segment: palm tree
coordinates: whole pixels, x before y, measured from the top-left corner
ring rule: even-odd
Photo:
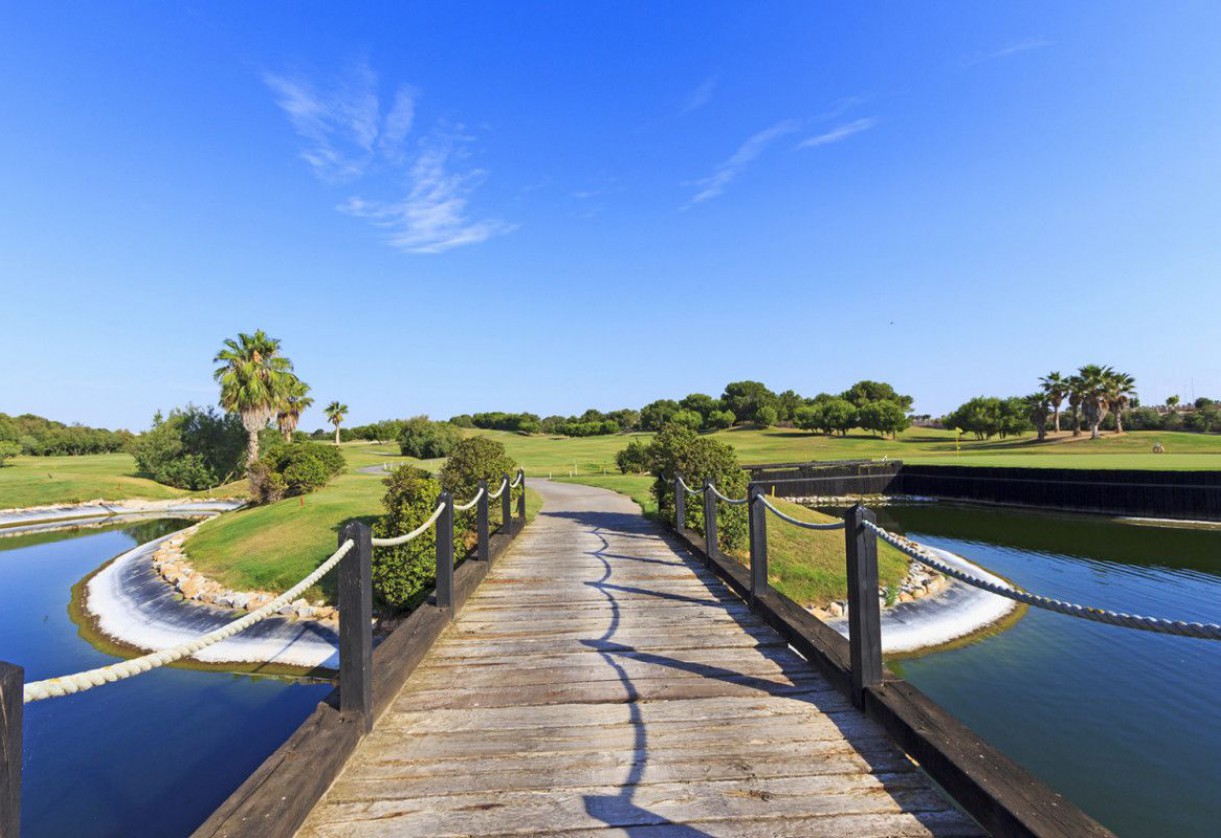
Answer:
[[[1073,375],[1065,378],[1065,385],[1067,389],[1067,398],[1069,405],[1073,428],[1073,437],[1079,436],[1081,432],[1081,408],[1083,403],[1084,383],[1079,375]]]
[[[1123,433],[1122,415],[1135,393],[1135,380],[1133,376],[1112,369],[1108,366],[1104,371],[1104,396],[1111,411],[1115,414],[1116,422],[1116,433]]]
[[[228,411],[239,415],[248,435],[247,452],[247,466],[258,460],[260,431],[266,427],[288,396],[290,384],[298,379],[292,374],[292,361],[279,354],[280,342],[258,329],[254,334],[239,333],[237,340],[226,338],[222,349],[214,358],[214,362],[223,364],[214,371],[214,378],[221,386],[220,405]]]
[[[1051,402],[1049,394],[1044,389],[1024,398],[1029,418],[1036,429],[1038,442],[1044,442],[1046,438],[1048,413]]]
[[[313,405],[314,399],[308,396],[309,386],[294,376],[289,388],[289,394],[280,408],[276,418],[278,428],[284,436],[286,442],[291,442],[293,434],[299,423],[301,413]]]
[[[1099,428],[1108,411],[1109,401],[1107,397],[1108,389],[1108,378],[1115,373],[1111,368],[1092,364],[1079,368],[1081,406],[1086,420],[1091,430],[1091,439],[1097,439],[1101,436]]]
[[[1053,411],[1054,429],[1057,433],[1061,431],[1060,422],[1060,405],[1069,393],[1068,381],[1058,372],[1052,372],[1040,379],[1042,389]]]
[[[335,427],[335,444],[340,445],[340,426],[346,414],[349,410],[348,406],[337,401],[333,401],[326,407],[325,411],[327,418]]]

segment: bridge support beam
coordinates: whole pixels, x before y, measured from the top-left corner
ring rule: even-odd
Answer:
[[[437,607],[452,611],[454,603],[454,515],[452,495],[448,492],[442,492],[437,500],[445,506],[436,525],[436,566],[435,603]]]
[[[0,835],[4,838],[17,838],[20,830],[22,771],[23,728],[23,701],[24,669],[18,666],[0,661]]]
[[[768,557],[766,509],[763,503],[762,489],[758,484],[751,483],[748,490],[750,569],[750,594],[751,604],[768,589]]]
[[[879,591],[876,534],[862,525],[864,521],[876,522],[876,514],[857,503],[845,515],[845,530],[847,565],[849,640],[852,699],[856,707],[863,708],[866,688],[880,684],[882,680],[882,662]]]
[[[373,718],[372,652],[371,531],[367,524],[354,522],[346,525],[339,534],[340,545],[352,538],[355,546],[339,563],[338,576],[340,621],[340,711],[359,720],[364,732],[371,730]]]
[[[488,485],[486,480],[480,480],[478,485],[479,497],[477,504],[477,519],[476,524],[477,546],[477,559],[484,562],[489,561],[490,555],[489,549],[490,537],[489,510]]]

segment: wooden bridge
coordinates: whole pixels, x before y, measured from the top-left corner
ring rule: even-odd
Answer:
[[[453,502],[443,495],[438,536],[437,594],[372,652],[367,637],[369,529],[354,525],[341,534],[340,594],[341,614],[341,687],[198,829],[196,836],[348,836],[555,835],[706,836],[1108,835],[1105,829],[977,737],[913,687],[883,671],[875,628],[854,629],[853,645],[766,585],[766,538],[752,517],[753,574],[683,527],[666,532],[620,495],[583,486],[534,482],[546,500],[542,515],[523,533],[524,505],[514,518],[504,492],[504,527],[489,534],[486,488],[479,505],[478,544],[466,561],[453,568]],[[847,546],[857,600],[876,603],[876,549],[871,534],[850,524],[860,507],[849,514]],[[11,671],[0,671],[0,697],[16,714],[20,754],[20,712]],[[11,753],[0,771],[0,791],[13,788]],[[707,491],[704,506],[714,533],[717,503]]]

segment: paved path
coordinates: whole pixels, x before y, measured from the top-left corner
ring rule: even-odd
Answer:
[[[545,498],[545,509],[496,566],[355,754],[299,833],[303,836],[397,836],[504,835],[630,836],[975,835],[978,828],[952,807],[888,740],[711,576],[621,496],[588,487],[532,481]]]

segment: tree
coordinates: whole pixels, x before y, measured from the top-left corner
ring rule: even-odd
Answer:
[[[794,420],[797,409],[805,404],[804,399],[795,391],[790,389],[779,394],[777,398],[778,420],[782,422],[790,421]]]
[[[759,407],[755,412],[754,422],[760,428],[767,428],[775,425],[778,420],[778,409],[770,404],[766,404]]]
[[[261,329],[252,334],[239,333],[237,340],[226,339],[220,352],[214,357],[213,362],[223,364],[214,371],[214,378],[221,386],[220,406],[228,411],[239,415],[248,436],[246,458],[247,466],[258,460],[259,432],[266,427],[288,396],[291,385],[295,378],[291,361],[279,353],[281,341],[269,337]]]
[[[1083,403],[1084,383],[1080,375],[1073,375],[1066,378],[1065,382],[1068,392],[1067,398],[1069,403],[1073,426],[1073,437],[1079,436],[1081,432],[1081,411]]]
[[[420,459],[434,459],[448,456],[463,437],[461,429],[452,424],[432,421],[425,416],[416,416],[403,423],[397,439],[402,454]]]
[[[905,413],[910,411],[914,400],[911,396],[898,394],[889,383],[863,380],[857,382],[842,394],[841,398],[851,403],[858,409],[868,403],[880,401],[891,401],[898,405]]]
[[[706,394],[700,393],[693,393],[682,399],[679,403],[681,409],[698,412],[705,421],[712,412],[722,408],[722,403],[718,400]]]
[[[616,465],[623,474],[633,473],[638,474],[648,471],[650,466],[649,451],[649,444],[643,440],[638,439],[630,441],[627,447],[616,453]]]
[[[677,424],[688,428],[694,431],[698,431],[703,425],[703,418],[698,412],[691,410],[679,410],[671,415],[667,424]]]
[[[504,445],[498,441],[481,436],[464,439],[454,447],[439,475],[442,488],[451,493],[458,503],[464,503],[475,495],[480,480],[485,480],[493,490],[499,484],[503,474],[513,474],[517,468],[517,463],[506,452]]]
[[[19,443],[15,441],[4,440],[0,442],[0,467],[4,467],[6,460],[17,456],[21,451],[21,447]]]
[[[727,384],[721,398],[727,408],[734,413],[737,424],[755,421],[757,409],[766,406],[776,407],[778,403],[776,395],[760,382],[747,380]]]
[[[855,427],[858,423],[858,412],[856,406],[844,399],[831,399],[821,403],[821,409],[823,426],[827,433],[840,432],[842,436],[846,436],[849,429]]]
[[[1103,377],[1103,397],[1115,417],[1116,433],[1123,433],[1123,412],[1135,396],[1135,378],[1106,366]]]
[[[1023,400],[1027,413],[1028,418],[1035,428],[1038,442],[1045,442],[1048,413],[1052,406],[1051,395],[1044,384],[1044,389],[1027,396]]]
[[[676,475],[681,474],[689,485],[699,486],[706,479],[712,480],[720,492],[731,498],[746,497],[749,478],[738,462],[735,448],[712,437],[700,436],[689,428],[670,423],[660,431],[649,446],[650,468],[655,478],[653,493],[658,502],[659,516],[664,520],[674,520],[674,484]],[[718,510],[718,543],[724,551],[736,550],[743,545],[748,527],[745,507],[721,503]],[[704,528],[701,504],[689,501],[686,508],[688,527],[703,534]]]
[[[1062,376],[1058,371],[1054,371],[1039,379],[1042,390],[1053,412],[1054,430],[1060,433],[1060,406],[1070,391],[1069,381]]]
[[[276,417],[278,428],[284,436],[285,442],[291,442],[302,412],[312,406],[314,399],[308,396],[309,386],[294,375],[288,386],[288,394]]]
[[[335,444],[340,445],[340,427],[344,418],[349,411],[348,406],[337,401],[332,401],[325,409],[327,420],[335,426]]]
[[[735,417],[733,413],[727,410],[713,410],[707,417],[705,421],[705,427],[710,430],[724,430],[732,427]]]
[[[1113,371],[1110,367],[1104,367],[1091,363],[1078,369],[1077,383],[1082,412],[1091,430],[1091,439],[1097,439],[1101,436],[1099,428],[1108,411],[1109,405],[1108,397],[1109,377]]]
[[[246,433],[240,418],[233,413],[219,414],[212,408],[201,408],[189,404],[184,408],[171,410],[167,417],[157,412],[152,428],[133,441],[132,452],[140,472],[163,484],[191,490],[209,489],[228,481],[241,466]]]
[[[658,430],[668,422],[671,416],[680,409],[679,403],[671,399],[659,399],[645,406],[641,411],[640,426],[642,430],[651,431]]]
[[[1172,410],[1176,409],[1180,402],[1180,398],[1177,394],[1168,396],[1165,403],[1167,407]]]
[[[900,432],[910,426],[910,420],[906,412],[899,404],[888,400],[880,400],[867,403],[859,408],[858,415],[859,426],[864,429],[883,435],[889,434],[893,438]]]

